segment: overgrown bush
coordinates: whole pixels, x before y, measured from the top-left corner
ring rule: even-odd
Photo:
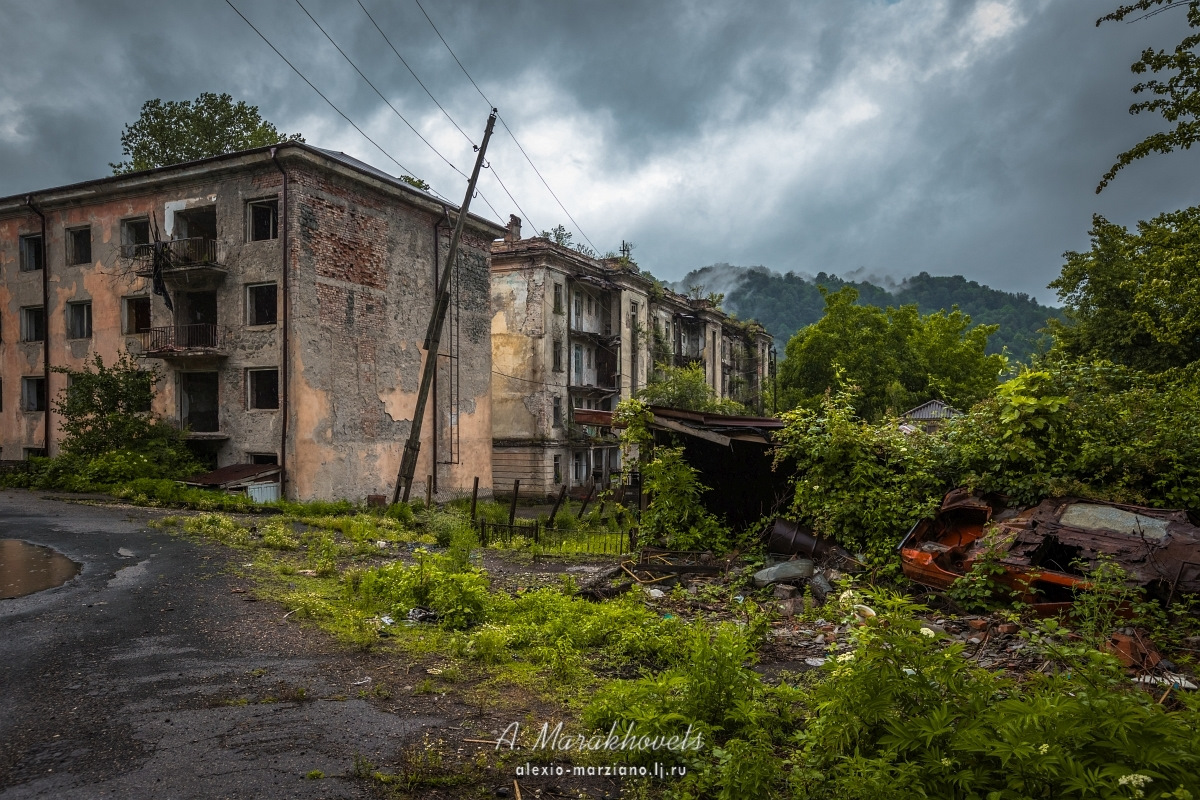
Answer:
[[[651,495],[651,501],[641,517],[642,533],[652,541],[660,540],[674,550],[712,550],[722,553],[731,546],[731,534],[727,527],[703,507],[699,498],[708,489],[699,482],[695,469],[684,460],[682,448],[657,447],[652,459],[642,465],[644,487]]]
[[[436,611],[444,628],[463,629],[484,619],[489,600],[488,581],[485,572],[460,566],[449,556],[429,552],[420,548],[414,552],[416,563],[411,565],[396,562],[347,576],[345,583],[348,594],[366,610],[385,609],[401,619],[414,607],[423,607]]]
[[[825,679],[816,686],[798,749],[792,755],[791,791],[796,798],[986,797],[1001,800],[1036,797],[1193,797],[1200,787],[1200,702],[1186,697],[1183,709],[1170,712],[1143,691],[1131,685],[1113,658],[1093,651],[1057,675],[1034,674],[1023,684],[998,676],[961,657],[962,644],[945,644],[913,615],[923,609],[895,596],[878,594],[869,602],[882,612],[882,623],[854,629],[854,649],[830,661]]]
[[[853,551],[862,552],[877,563],[894,563],[894,545],[915,522],[935,512],[943,493],[953,486],[942,438],[918,430],[904,434],[895,423],[872,425],[854,415],[852,389],[826,395],[819,411],[799,410],[782,414],[787,426],[777,433],[776,467],[794,463],[795,476],[792,512],[802,522],[812,526],[818,535],[829,537]]]
[[[1152,375],[1107,362],[1047,361],[1033,369],[1026,369],[948,428],[951,466],[961,482],[986,491],[998,491],[1023,504],[1033,504],[1047,497],[1073,495],[1162,507],[1200,508],[1200,385],[1195,368]]]

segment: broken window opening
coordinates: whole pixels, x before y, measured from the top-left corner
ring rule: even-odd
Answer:
[[[247,453],[248,463],[253,464],[278,465],[278,455],[275,453]]]
[[[149,297],[133,297],[124,299],[124,334],[138,334],[149,330],[151,326],[151,305]]]
[[[28,460],[32,458],[45,458],[47,454],[45,448],[31,447],[27,447],[23,449],[25,460]]]
[[[555,484],[562,484],[562,459],[561,455],[553,455],[553,479]]]
[[[22,377],[22,386],[21,409],[28,412],[43,412],[46,408],[46,382],[44,377]]]
[[[68,265],[86,265],[91,263],[91,227],[86,227],[67,231],[67,251]]]
[[[183,425],[194,432],[219,432],[219,374],[215,372],[179,372],[180,402],[180,420]]]
[[[67,339],[86,339],[92,337],[92,304],[89,300],[84,302],[67,303]]]
[[[19,248],[20,272],[36,271],[43,269],[43,260],[44,252],[42,235],[31,235],[19,237]]]
[[[276,325],[278,316],[277,305],[277,286],[274,282],[269,284],[253,285],[247,287],[247,298],[248,324],[252,326],[259,326]]]
[[[553,427],[561,427],[563,423],[562,404],[562,398],[557,396],[554,397],[552,402],[553,422]]]
[[[145,246],[150,245],[150,224],[148,219],[144,218],[124,220],[121,223],[121,255],[125,258],[131,258],[141,255],[145,255]],[[142,248],[140,253],[138,247]]]
[[[563,372],[563,348],[561,340],[555,340],[553,343],[553,372]]]
[[[217,236],[217,228],[216,209],[215,205],[211,205],[175,212],[174,219],[173,239],[194,239],[215,240]]]
[[[258,241],[273,240],[278,238],[278,198],[266,199],[247,203],[247,223],[248,241]]]
[[[563,301],[563,287],[561,283],[555,283],[553,290],[553,313],[557,314],[561,314],[564,312]]]
[[[202,292],[193,292],[181,293],[177,305],[177,318],[182,325],[217,325],[217,293],[213,291],[204,291]]]
[[[21,341],[26,342],[42,342],[45,338],[45,320],[43,307],[25,307],[21,309]]]
[[[269,369],[255,369],[247,370],[248,380],[248,409],[274,410],[279,408],[279,375],[277,367]]]

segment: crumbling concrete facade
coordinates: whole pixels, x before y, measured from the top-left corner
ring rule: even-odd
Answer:
[[[544,238],[521,239],[519,218],[512,218],[504,241],[493,243],[491,276],[493,384],[493,470],[496,492],[508,492],[519,478],[522,494],[553,495],[563,487],[582,492],[595,485],[606,487],[621,467],[618,441],[610,428],[576,424],[575,409],[609,411],[647,386],[660,366],[699,364],[717,397],[734,399],[760,411],[771,338],[758,324],[734,321],[708,301],[692,299],[665,289],[627,258],[595,259]]]
[[[284,496],[299,500],[390,495],[410,428],[438,272],[445,262],[455,209],[350,157],[299,143],[284,144],[0,200],[0,459],[56,452],[60,435],[51,406],[67,377],[47,368],[79,369],[97,353],[108,364],[123,350],[136,354],[160,375],[154,411],[188,428],[192,446],[215,466],[252,462],[282,464]],[[452,303],[439,358],[438,383],[427,411],[414,492],[423,492],[430,475],[439,497],[470,491],[474,477],[491,486],[491,358],[488,268],[490,242],[504,229],[469,216],[452,286]],[[152,291],[154,239],[171,257],[162,277],[174,310]]]

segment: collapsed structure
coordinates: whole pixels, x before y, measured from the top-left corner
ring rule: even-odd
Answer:
[[[284,497],[309,500],[387,494],[394,482],[411,419],[440,266],[445,262],[455,209],[407,183],[341,153],[292,142],[0,199],[0,459],[56,454],[61,436],[51,403],[68,379],[53,368],[81,369],[96,354],[109,364],[124,350],[136,354],[161,375],[153,411],[187,429],[193,449],[213,467],[252,463],[276,466]],[[489,249],[504,228],[470,215],[462,239],[433,398],[426,419],[416,485],[443,493],[470,491],[475,477],[487,488],[491,478]]]
[[[493,469],[496,491],[510,491],[516,479],[525,493],[544,495],[593,483],[605,486],[620,467],[618,442],[610,427],[576,417],[576,410],[610,411],[648,384],[661,366],[700,366],[715,397],[735,400],[760,414],[772,339],[760,325],[733,320],[709,300],[692,298],[669,291],[641,271],[628,257],[595,258],[542,237],[522,239],[520,219],[512,217],[505,238],[492,247]]]
[[[1087,586],[1087,573],[1096,568],[1101,558],[1110,558],[1124,569],[1132,582],[1145,589],[1149,596],[1169,601],[1175,594],[1200,592],[1200,530],[1183,510],[1156,509],[1076,498],[1052,498],[1032,507],[1010,508],[1005,497],[995,494],[980,495],[962,487],[947,494],[936,516],[919,521],[898,545],[905,575],[918,583],[945,590],[983,559],[992,559],[1000,568],[995,579],[1044,613],[1059,611],[1072,603],[1075,590]]]

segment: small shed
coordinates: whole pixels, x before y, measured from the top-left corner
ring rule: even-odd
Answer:
[[[943,401],[936,399],[932,399],[913,408],[903,414],[902,418],[905,422],[921,427],[927,431],[935,430],[945,420],[964,415],[964,414]]]
[[[208,489],[236,492],[244,492],[257,502],[269,502],[279,499],[280,466],[275,464],[233,464],[204,474],[191,477],[184,481],[185,485]]]

